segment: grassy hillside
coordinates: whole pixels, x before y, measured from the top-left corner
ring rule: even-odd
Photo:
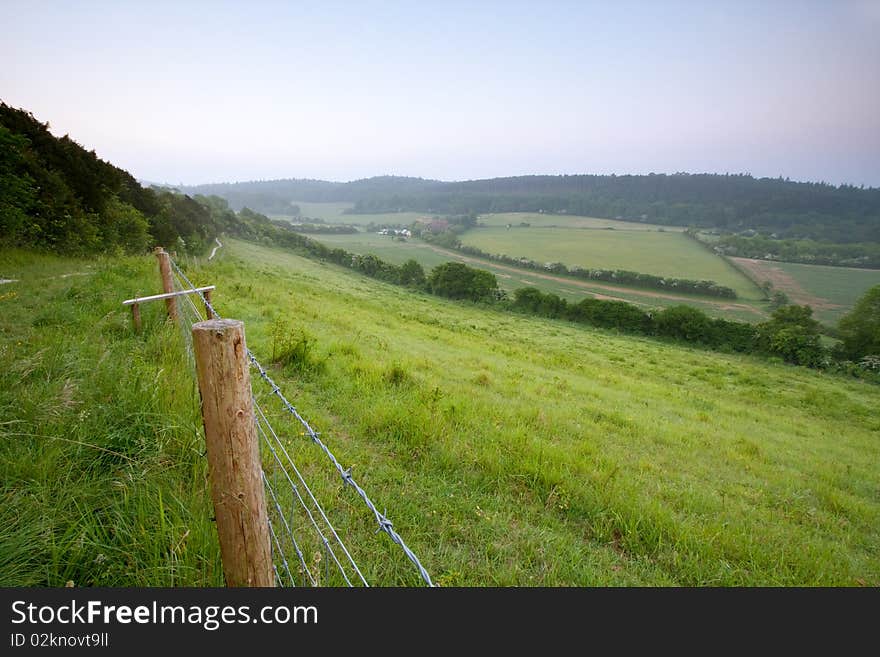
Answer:
[[[611,230],[585,230],[541,227],[517,228],[492,227],[471,230],[461,235],[462,244],[479,248],[485,252],[526,258],[540,262],[561,262],[569,266],[598,269],[621,269],[670,277],[709,280],[733,288],[743,300],[759,300],[762,296],[760,291],[737,270],[687,237],[677,232],[625,231]]]
[[[248,345],[268,361],[273,332],[305,333],[311,346],[309,368],[274,369],[273,375],[389,517],[435,578],[444,585],[662,585],[805,584],[880,585],[880,432],[878,387],[795,368],[501,313],[414,294],[282,251],[231,240],[213,262],[189,269],[196,283],[213,283],[219,312],[246,321]],[[150,309],[142,336],[132,337],[120,299],[155,287],[155,265],[149,258],[84,262],[44,258],[38,262],[14,252],[1,254],[12,265],[3,274],[22,282],[0,287],[2,450],[5,526],[0,551],[4,583],[216,583],[218,579],[192,386],[176,332],[161,325],[158,306]],[[325,467],[293,425],[285,433],[346,533],[355,557],[376,583],[417,584],[411,568],[361,516],[348,491],[320,479]],[[89,277],[45,278],[77,271]]]

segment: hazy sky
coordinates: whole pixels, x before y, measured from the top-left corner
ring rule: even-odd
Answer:
[[[32,111],[36,117],[143,180],[183,183],[299,177],[345,180],[384,174],[411,175],[452,180],[536,173],[748,172],[756,175],[880,186],[880,0],[777,1],[609,2],[324,2],[53,2],[0,0],[0,100]]]

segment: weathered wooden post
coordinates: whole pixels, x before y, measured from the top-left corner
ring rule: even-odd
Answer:
[[[205,302],[205,307],[206,319],[210,320],[215,318],[214,314],[212,311],[212,305],[211,290],[206,290],[203,294]]]
[[[193,325],[192,332],[201,401],[213,502],[226,582],[228,586],[274,586],[274,580],[267,512],[252,397],[243,323],[236,320],[211,319]]]
[[[154,252],[158,259],[163,288],[163,293],[173,293],[174,291],[169,254],[165,251],[163,247],[155,247]],[[165,300],[167,313],[169,318],[176,322],[178,318],[177,309],[176,298],[170,297]]]
[[[133,325],[135,332],[139,333],[141,329],[141,317],[138,303],[133,303],[131,306]]]

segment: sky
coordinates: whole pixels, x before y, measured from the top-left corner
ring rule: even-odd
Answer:
[[[0,100],[22,109],[142,180],[179,184],[286,178],[312,178],[342,181],[387,174],[453,180],[529,174],[725,172],[880,187],[880,0],[790,0],[739,1],[491,2],[216,2],[0,0]]]

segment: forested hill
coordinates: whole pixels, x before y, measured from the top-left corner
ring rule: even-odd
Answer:
[[[114,251],[136,253],[155,243],[195,253],[204,250],[213,237],[225,228],[205,206],[184,195],[144,188],[127,172],[101,159],[67,136],[59,138],[51,134],[48,124],[40,122],[29,112],[0,103],[0,246],[20,246],[46,249],[62,253],[79,254]]]
[[[836,242],[880,241],[880,189],[797,182],[782,179],[758,178],[747,175],[683,174],[526,176],[457,182],[448,182],[387,176],[344,183],[334,183],[312,180],[283,180],[201,186],[183,189],[188,193],[215,194],[227,199],[233,208],[247,207],[267,213],[295,214],[291,208],[295,201],[342,201],[354,203],[355,213],[380,213],[410,210],[435,214],[458,214],[500,212],[533,212],[564,213],[676,225],[723,228],[728,230],[763,229],[783,237],[805,237]]]
[[[402,196],[408,199],[443,189],[447,183],[410,177],[388,176],[380,176],[343,183],[308,179],[293,179],[207,184],[177,188],[190,195],[218,196],[227,200],[231,208],[238,211],[245,207],[268,214],[297,215],[296,201],[319,202],[363,202],[382,208],[400,204]]]

